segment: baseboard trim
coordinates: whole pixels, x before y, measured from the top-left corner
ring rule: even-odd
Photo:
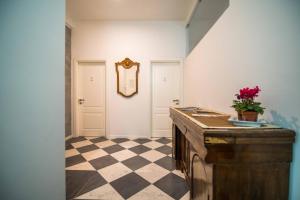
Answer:
[[[172,138],[172,136],[167,136],[167,137],[163,134],[152,133],[151,138],[160,138],[164,137],[167,138]]]
[[[144,138],[148,139],[155,138],[162,138],[158,136],[145,136],[131,135],[125,136],[127,135],[110,135],[106,137],[109,139],[122,138],[127,138],[132,140],[133,139]],[[168,137],[166,138],[170,138],[172,137]]]
[[[132,135],[127,135],[129,136],[123,135],[111,135],[107,136],[108,139],[123,138],[134,139],[141,138],[145,138],[150,139],[151,137],[144,136]]]
[[[72,135],[68,135],[70,136],[65,137],[65,141],[66,141],[72,138]]]

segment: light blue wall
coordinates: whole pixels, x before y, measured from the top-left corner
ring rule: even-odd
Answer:
[[[300,182],[300,157],[299,159],[300,151],[300,141],[299,137],[300,131],[299,119],[295,117],[293,117],[290,121],[285,124],[282,123],[285,127],[296,130],[296,141],[294,146],[294,150],[292,166],[291,175],[291,179],[290,184],[291,182],[290,191],[290,200],[299,200],[300,198],[300,188],[299,190]]]
[[[64,148],[64,34],[65,0],[0,0],[0,136],[0,198],[10,200],[18,199],[27,200],[65,200]]]

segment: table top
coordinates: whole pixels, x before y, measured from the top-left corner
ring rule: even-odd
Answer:
[[[182,114],[203,128],[210,129],[275,129],[282,128],[278,126],[271,124],[266,124],[260,127],[253,127],[237,126],[233,124],[229,121],[228,120],[231,116],[228,114],[223,113],[206,109],[194,107],[182,107],[184,108],[176,107],[178,108],[172,107],[171,109]]]

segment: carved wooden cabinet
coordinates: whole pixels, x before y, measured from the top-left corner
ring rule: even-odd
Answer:
[[[272,127],[252,128],[235,127],[228,123],[226,117],[215,118],[217,126],[214,126],[214,121],[210,119],[198,118],[192,117],[191,113],[182,111],[181,109],[170,108],[170,115],[173,121],[173,156],[176,161],[176,167],[184,172],[186,179],[191,191],[191,199],[206,200],[287,200],[289,188],[289,173],[290,163],[292,159],[292,145],[294,141],[295,133],[291,130]]]

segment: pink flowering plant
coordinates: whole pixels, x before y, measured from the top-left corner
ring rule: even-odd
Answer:
[[[261,90],[259,87],[260,86],[257,86],[253,88],[246,87],[242,89],[240,89],[239,93],[235,95],[237,98],[237,100],[233,100],[233,104],[232,107],[238,112],[252,111],[256,112],[260,114],[263,114],[265,108],[261,107],[261,103],[260,102],[256,102],[255,99],[258,95]]]

